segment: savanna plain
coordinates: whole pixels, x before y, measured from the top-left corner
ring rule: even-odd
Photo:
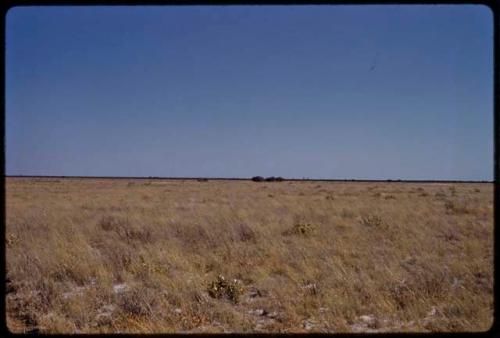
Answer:
[[[375,332],[486,331],[493,323],[493,183],[424,183],[293,181],[276,182],[121,179],[20,178],[6,177],[6,321],[10,332],[74,333],[269,332]]]

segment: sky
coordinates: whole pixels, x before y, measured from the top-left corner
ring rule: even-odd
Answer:
[[[17,7],[9,10],[6,20],[6,102],[5,110],[6,175],[211,177],[281,176],[287,178],[348,179],[493,180],[493,15],[487,7],[478,5],[392,5],[346,6],[320,5],[314,6]]]

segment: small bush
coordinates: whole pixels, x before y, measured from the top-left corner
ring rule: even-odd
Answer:
[[[276,178],[274,177],[269,177],[264,180],[267,182],[272,182],[276,181]]]
[[[297,233],[302,234],[308,234],[312,232],[316,229],[316,226],[312,224],[308,223],[300,223],[295,225],[295,229]]]
[[[224,298],[229,300],[234,303],[238,303],[239,299],[243,292],[243,288],[241,284],[238,280],[234,279],[233,281],[227,281],[222,275],[218,275],[217,280],[210,283],[207,290],[209,294],[212,298],[220,299]]]
[[[379,227],[383,225],[384,224],[382,219],[380,216],[374,215],[369,215],[362,217],[361,221],[364,226],[373,227]]]
[[[252,181],[257,182],[263,182],[265,179],[261,176],[254,176],[256,177],[252,177]]]
[[[315,231],[317,227],[313,224],[300,222],[295,224],[292,229],[286,230],[288,231],[283,232],[283,235],[297,235],[306,236],[311,234]]]
[[[6,243],[8,247],[11,247],[16,245],[20,241],[18,236],[15,234],[9,234],[6,239]]]

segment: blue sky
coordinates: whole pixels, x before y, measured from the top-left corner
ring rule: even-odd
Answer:
[[[254,175],[335,179],[440,179],[491,180],[493,176],[493,18],[488,7],[467,5],[415,6],[227,6],[141,7],[15,7],[8,12],[6,20],[6,175],[160,176],[249,177]]]

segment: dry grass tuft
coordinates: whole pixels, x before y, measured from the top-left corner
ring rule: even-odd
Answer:
[[[434,194],[434,197],[438,200],[444,200],[446,197],[446,193],[445,193],[441,190],[440,190]]]
[[[155,293],[151,289],[147,288],[141,289],[136,287],[131,290],[119,294],[118,299],[118,304],[121,310],[124,315],[139,316],[149,316],[153,315],[155,306],[157,306],[158,302]]]
[[[453,214],[468,214],[474,211],[470,209],[467,202],[462,200],[461,201],[453,200],[447,200],[445,203],[445,207],[447,212]]]

